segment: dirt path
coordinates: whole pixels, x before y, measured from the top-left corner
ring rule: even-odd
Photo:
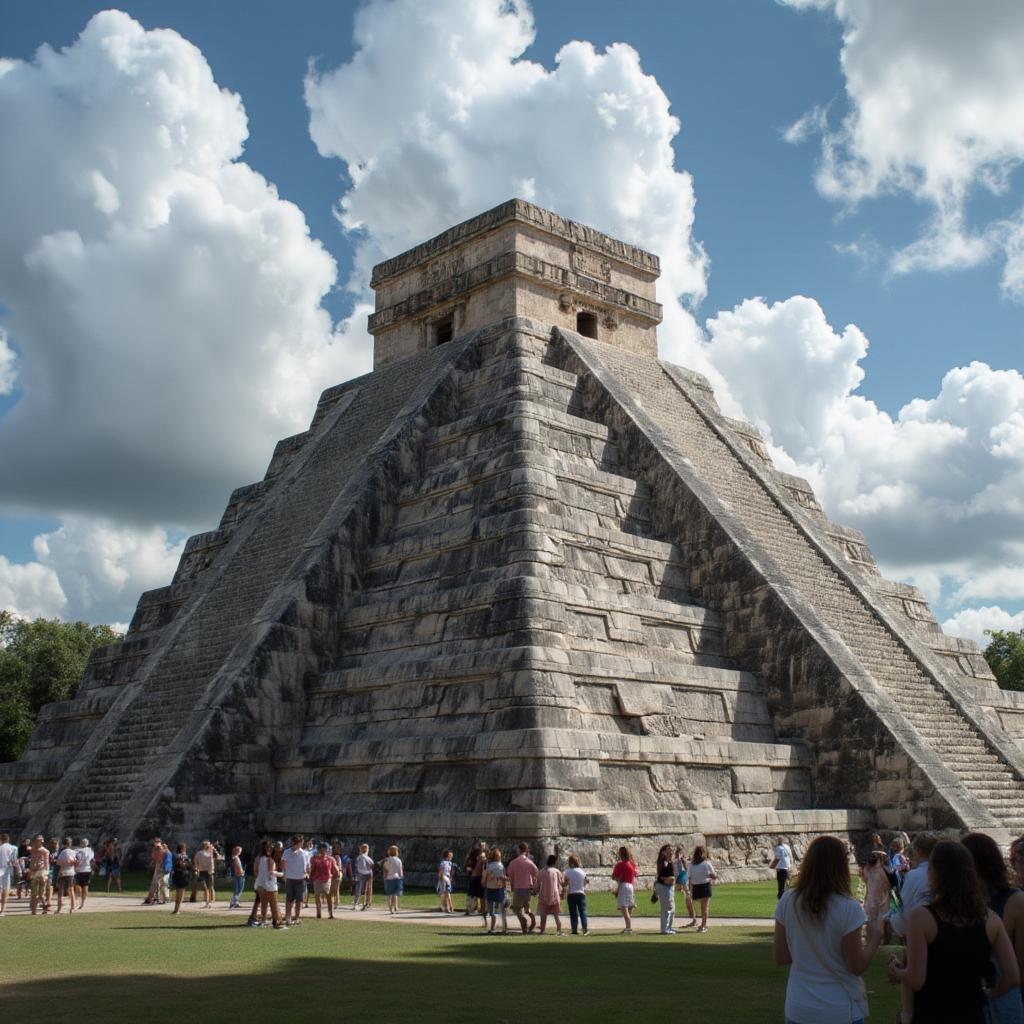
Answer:
[[[446,916],[435,910],[402,910],[396,915],[389,915],[384,905],[374,906],[367,912],[353,911],[347,901],[336,915],[336,921],[390,922],[411,925],[436,925],[479,932],[483,931],[479,917],[459,912]],[[171,904],[159,906],[145,906],[138,897],[90,894],[83,913],[132,912],[169,915]],[[182,903],[182,914],[235,918],[241,926],[245,922],[253,897],[251,892],[246,892],[243,908],[235,910],[229,909],[227,902],[218,901],[212,909],[203,909],[202,904]],[[770,928],[773,923],[770,918],[710,918],[710,927],[755,926]],[[606,933],[622,932],[622,918],[591,916],[589,920],[590,931]],[[659,919],[655,917],[634,918],[633,931],[640,933],[656,933],[659,929]],[[29,900],[13,899],[8,900],[7,917],[29,916]],[[316,921],[315,909],[312,905],[301,914],[304,922]],[[508,912],[510,930],[520,930],[515,915]],[[563,929],[569,930],[569,916],[566,910],[562,915]],[[692,931],[682,927],[686,922],[685,916],[679,920],[679,932]],[[553,922],[549,920],[548,929],[553,931]],[[332,924],[325,916],[323,925]],[[73,918],[65,908],[64,916]],[[50,909],[57,907],[54,900]]]

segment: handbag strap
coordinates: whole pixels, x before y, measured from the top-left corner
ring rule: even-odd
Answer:
[[[849,1002],[849,1018],[850,1022],[854,1021],[855,998],[850,993],[847,983],[847,979],[823,958],[817,944],[809,934],[804,923],[801,918],[801,914],[795,898],[792,903],[793,916],[805,942],[822,968],[838,981]],[[862,978],[858,978],[858,990],[856,1001],[862,1001],[866,999],[866,995]]]

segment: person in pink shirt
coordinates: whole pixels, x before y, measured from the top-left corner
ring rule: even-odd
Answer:
[[[507,865],[506,872],[509,886],[512,890],[512,909],[516,914],[524,934],[535,931],[536,919],[531,908],[532,896],[537,887],[538,870],[536,865],[529,856],[527,843],[519,843],[518,856]],[[526,916],[531,920],[527,927]]]
[[[558,936],[563,935],[560,917],[560,906],[565,884],[564,876],[557,867],[558,855],[552,854],[547,859],[547,867],[539,873],[538,882],[538,906],[540,917],[540,924],[539,933],[544,934],[548,915],[553,915]]]
[[[326,901],[329,920],[334,918],[334,902],[332,894],[332,882],[335,877],[340,877],[340,870],[336,862],[329,852],[328,844],[321,842],[316,846],[316,852],[310,862],[310,877],[313,887],[316,905],[316,915],[318,919],[322,918],[322,905]]]
[[[637,876],[635,861],[629,847],[624,846],[619,849],[619,860],[614,867],[612,873],[612,878],[617,884],[617,906],[622,914],[625,926],[623,930],[623,934],[632,934],[631,923],[631,915],[635,905],[635,887]]]

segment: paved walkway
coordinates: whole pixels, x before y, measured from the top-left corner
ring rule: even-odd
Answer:
[[[447,916],[435,910],[402,910],[396,915],[390,915],[382,903],[365,912],[353,911],[350,903],[345,903],[335,916],[339,921],[388,922],[413,925],[429,925],[483,932],[479,917],[458,912]],[[169,915],[171,904],[160,906],[145,906],[138,897],[90,894],[84,913],[129,912]],[[231,910],[226,901],[218,901],[212,909],[203,909],[202,904],[182,903],[181,913],[235,918],[241,926],[247,916],[253,897],[252,892],[246,892],[243,909]],[[711,927],[751,926],[769,928],[774,924],[771,918],[712,918],[708,921]],[[623,925],[620,917],[601,917],[591,916],[588,921],[592,932],[621,932]],[[659,931],[659,918],[647,916],[634,918],[633,925],[634,932],[651,933]],[[29,901],[10,898],[6,917],[29,916]],[[312,905],[301,915],[304,921],[315,920],[315,909]],[[519,927],[514,913],[508,912],[510,930],[518,931]],[[562,913],[563,928],[569,930],[569,916],[567,911]],[[685,915],[679,922],[680,934],[693,930],[681,928],[686,922]],[[549,921],[548,928],[553,931],[553,922]],[[325,918],[324,925],[332,923]],[[65,907],[64,917],[69,916]]]

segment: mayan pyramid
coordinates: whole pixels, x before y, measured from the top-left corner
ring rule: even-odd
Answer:
[[[124,641],[95,652],[75,699],[46,707],[23,759],[0,767],[0,821],[22,827],[143,841],[154,832],[184,840],[296,830],[402,844],[407,863],[433,864],[439,846],[482,837],[576,848],[598,872],[624,838],[641,846],[702,836],[735,875],[762,861],[770,835],[862,834],[869,829],[968,826],[1001,835],[1024,829],[1024,707],[999,689],[973,643],[943,635],[919,590],[881,577],[862,534],[828,521],[806,482],[775,470],[755,428],[722,416],[705,378],[656,359],[657,257],[520,200],[511,200],[375,267],[375,370],[323,393],[308,430],[277,444],[264,479],[233,491],[218,529],[190,538],[171,585],[143,595]]]

